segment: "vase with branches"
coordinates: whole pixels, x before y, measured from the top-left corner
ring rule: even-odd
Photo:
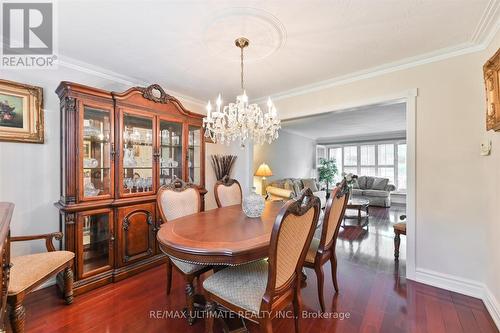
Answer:
[[[230,177],[230,173],[233,166],[237,158],[237,156],[233,155],[211,155],[211,158],[212,166],[214,170],[217,180],[222,180],[225,176]]]
[[[329,186],[334,183],[334,179],[337,174],[338,174],[338,170],[336,164],[335,159],[329,159],[321,158],[319,162],[318,171],[319,181],[325,183],[327,192],[329,191]]]

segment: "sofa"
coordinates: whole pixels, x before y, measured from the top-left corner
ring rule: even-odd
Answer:
[[[385,178],[366,176],[359,176],[354,182],[352,188],[352,198],[366,199],[370,201],[369,206],[390,207],[391,205],[390,192],[396,190],[395,186],[389,183],[389,179]]]
[[[266,187],[266,191],[268,199],[273,200],[288,200],[297,197],[303,189],[307,187],[311,189],[314,195],[320,199],[322,209],[326,204],[326,191],[319,188],[321,188],[318,182],[313,178],[305,178],[301,179],[297,178],[286,178],[284,179],[274,180]]]

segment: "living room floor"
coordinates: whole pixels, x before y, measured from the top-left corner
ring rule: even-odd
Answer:
[[[302,320],[302,332],[481,332],[498,332],[481,300],[436,288],[405,279],[405,240],[403,235],[399,264],[395,263],[393,255],[393,231],[392,226],[405,211],[404,207],[393,206],[389,209],[370,207],[370,223],[367,231],[354,226],[340,229],[337,253],[339,261],[338,276],[340,292],[336,295],[332,284],[330,267],[328,263],[324,266],[325,276],[325,300],[328,312],[335,312],[345,316],[343,320],[337,319],[311,318]],[[185,306],[184,286],[180,276],[174,272],[172,294],[167,296],[165,290],[165,267],[161,266],[120,282],[97,289],[77,297],[71,306],[66,306],[56,294],[55,287],[46,288],[29,296],[26,302],[26,332],[204,332],[204,320],[199,320],[191,327],[183,318],[153,318],[150,311],[178,310]],[[320,308],[317,295],[314,271],[306,270],[307,276],[306,286],[302,289],[303,310],[317,314]],[[293,319],[283,318],[273,320],[274,332],[293,332]],[[247,323],[250,332],[258,332],[259,328],[251,323]]]

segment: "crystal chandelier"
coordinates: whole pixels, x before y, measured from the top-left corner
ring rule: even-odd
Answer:
[[[281,127],[276,108],[269,97],[267,103],[267,108],[264,112],[257,104],[249,104],[248,99],[244,87],[244,57],[243,52],[245,47],[249,46],[249,39],[242,37],[235,40],[235,45],[240,48],[241,68],[241,83],[242,95],[236,96],[236,102],[222,107],[222,101],[220,93],[215,103],[217,107],[213,111],[210,100],[207,105],[207,115],[203,120],[203,125],[205,129],[205,136],[209,138],[215,143],[229,143],[238,139],[242,145],[248,139],[258,144],[269,143],[278,138],[279,134],[278,132]]]

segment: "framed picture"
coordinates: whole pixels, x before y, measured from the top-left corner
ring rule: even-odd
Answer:
[[[486,93],[486,103],[487,107],[486,112],[486,124],[487,130],[491,130],[500,131],[500,89],[499,85],[500,67],[500,48],[491,59],[489,59],[485,64],[483,68]]]
[[[44,143],[44,128],[43,105],[43,92],[41,87],[32,86],[4,80],[0,80],[0,141],[35,143]]]

